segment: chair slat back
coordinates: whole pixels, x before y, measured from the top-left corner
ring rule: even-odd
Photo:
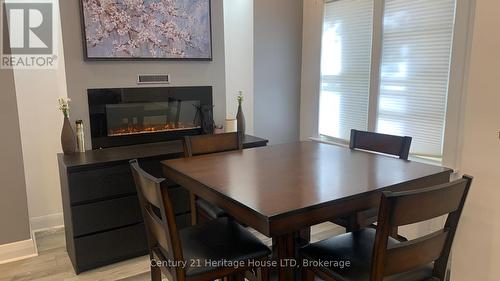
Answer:
[[[144,214],[144,222],[149,231],[162,249],[166,253],[170,251],[169,240],[165,231],[161,220],[156,216],[151,208],[146,207]]]
[[[397,156],[401,159],[407,160],[409,155],[412,138],[408,136],[397,136],[377,133],[371,132],[361,131],[352,129],[350,139],[350,149],[359,149],[382,153]]]
[[[428,220],[434,218],[454,212],[460,207],[461,200],[467,184],[466,180],[462,179],[454,182],[420,190],[397,193],[386,193],[387,199],[391,201],[392,213],[390,213],[390,224],[393,226],[402,226]]]
[[[399,245],[387,249],[387,255],[386,259],[389,261],[399,261],[397,262],[390,262],[386,264],[384,275],[388,276],[394,274],[411,270],[419,266],[428,264],[438,259],[441,255],[444,245],[450,231],[444,229],[408,242],[404,242]]]
[[[189,157],[206,154],[229,151],[242,149],[242,134],[239,132],[235,132],[231,133],[226,133],[220,134],[206,135],[186,136],[184,139],[184,151],[185,157]]]
[[[448,258],[461,214],[473,178],[465,175],[462,179],[433,187],[425,188],[413,191],[395,192],[384,192],[382,196],[378,221],[376,238],[374,247],[370,281],[381,281],[387,276],[408,271],[434,262],[434,268],[433,277],[443,281],[445,277]],[[444,215],[448,215],[445,226],[438,231],[416,239],[388,246],[388,241],[391,231],[395,227],[424,221]]]
[[[138,160],[131,160],[130,163],[142,212],[147,234],[148,245],[151,253],[160,254],[166,260],[183,261],[183,257],[179,235],[176,224],[172,205],[166,187],[162,188],[161,183],[165,180],[156,178],[144,171],[139,165]],[[184,276],[184,270],[181,266],[171,273],[175,280],[180,276]]]

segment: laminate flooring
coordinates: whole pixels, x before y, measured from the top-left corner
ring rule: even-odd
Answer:
[[[150,281],[149,266],[149,256],[144,256],[117,263],[107,266],[92,270],[76,275],[74,272],[65,247],[64,229],[60,228],[42,232],[35,233],[36,242],[38,250],[38,256],[22,260],[0,265],[0,281],[29,281],[33,280],[42,281],[110,281],[114,280],[133,281]],[[315,242],[341,233],[345,230],[331,223],[325,223],[312,227],[311,241]],[[263,240],[266,244],[271,245],[271,240],[255,231],[251,231],[257,236]]]

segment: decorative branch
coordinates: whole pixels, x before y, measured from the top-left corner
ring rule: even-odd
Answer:
[[[69,106],[69,102],[72,100],[68,98],[59,97],[61,98],[58,98],[58,104],[59,104],[58,108],[63,114],[65,118],[68,118],[69,116],[69,111],[70,107]]]

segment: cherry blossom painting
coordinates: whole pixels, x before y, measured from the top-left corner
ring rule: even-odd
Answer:
[[[188,59],[211,60],[212,53],[211,38],[210,0],[81,0],[84,34],[85,58],[90,60],[95,59]]]

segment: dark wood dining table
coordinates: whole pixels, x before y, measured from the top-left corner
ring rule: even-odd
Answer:
[[[285,144],[188,158],[162,161],[165,178],[183,186],[195,195],[204,199],[224,209],[230,216],[269,237],[276,243],[277,257],[282,261],[297,258],[299,230],[358,211],[378,207],[381,191],[390,190],[398,191],[426,187],[450,181],[451,169],[412,161],[406,161],[383,155],[349,149],[349,148],[309,141],[297,143]],[[282,266],[279,269],[279,280],[287,281],[296,279],[296,267]]]

